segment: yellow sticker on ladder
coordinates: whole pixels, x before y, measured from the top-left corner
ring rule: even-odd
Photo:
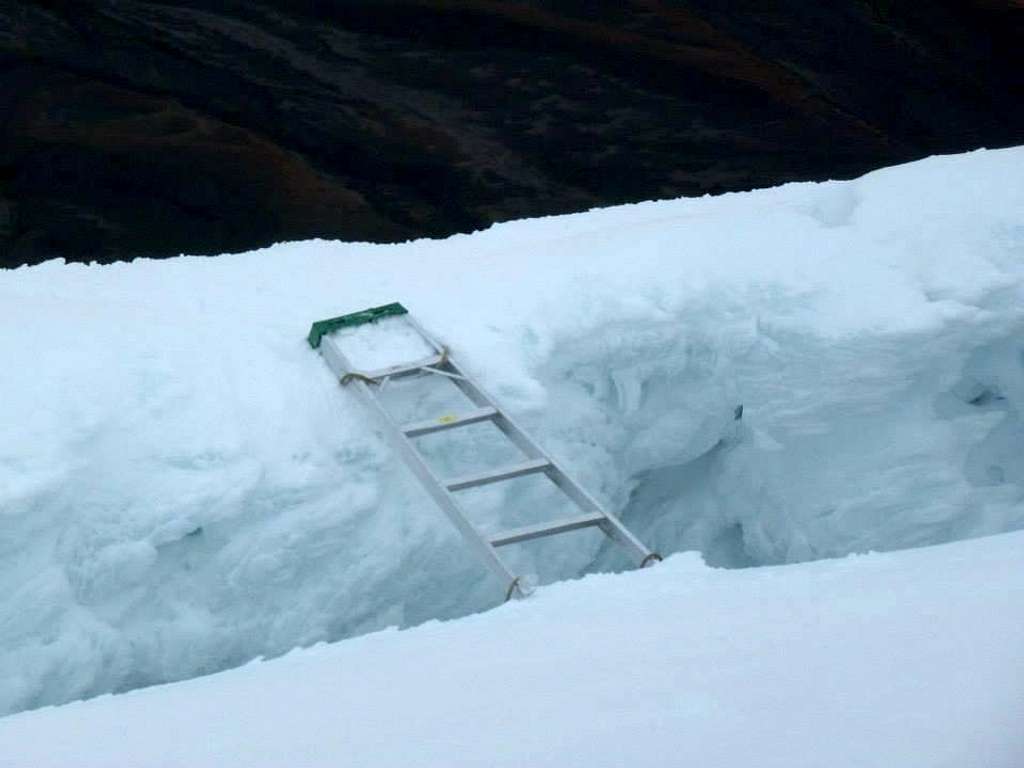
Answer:
[[[439,418],[438,422],[442,424],[448,424],[457,421],[457,416],[450,414],[449,415],[445,415]]]

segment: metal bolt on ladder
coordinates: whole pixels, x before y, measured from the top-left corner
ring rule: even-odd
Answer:
[[[351,385],[385,425],[385,433],[397,453],[410,468],[433,499],[484,562],[506,586],[506,599],[526,596],[529,591],[522,578],[511,571],[498,554],[497,549],[512,544],[595,526],[622,547],[641,568],[660,560],[661,556],[646,547],[613,515],[608,512],[580,486],[459,367],[447,349],[421,327],[401,304],[394,303],[314,323],[308,337],[310,347],[319,349],[327,364],[343,384]],[[579,508],[582,515],[508,530],[493,535],[484,535],[470,523],[455,494],[462,490],[542,472]],[[491,422],[525,455],[525,460],[508,466],[452,479],[439,478],[416,447],[416,437],[487,421]],[[401,317],[435,352],[422,360],[371,371],[355,371],[331,336],[333,331],[372,323],[387,317]],[[463,413],[398,425],[374,391],[388,381],[422,374],[443,376],[453,383],[475,407]]]

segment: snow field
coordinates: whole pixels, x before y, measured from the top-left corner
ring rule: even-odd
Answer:
[[[706,568],[694,554],[676,555],[651,569],[542,587],[532,598],[472,617],[322,645],[207,677],[0,718],[0,766],[41,768],[135,766],[348,768],[577,766],[617,768],[626,765],[792,768],[962,768],[1018,768],[1024,754],[1024,532],[932,547],[786,566],[736,570]]]
[[[841,183],[803,184],[723,197],[659,202],[507,224],[473,235],[387,246],[317,242],[285,244],[250,254],[98,266],[48,264],[0,273],[0,622],[0,713],[205,674],[316,642],[493,607],[501,593],[400,464],[396,465],[360,404],[337,384],[303,338],[313,320],[401,300],[579,479],[653,547],[665,553],[697,548],[715,566],[776,564],[955,540],[1024,527],[1024,357],[1024,149],[935,158]],[[549,580],[622,565],[591,531],[512,552],[516,567]],[[468,496],[483,528],[527,523],[552,508],[535,478]],[[446,471],[499,458],[483,431],[463,443],[431,443],[432,456]],[[393,407],[424,417],[451,405],[440,390],[418,395],[395,387]],[[365,355],[399,351],[364,338]]]

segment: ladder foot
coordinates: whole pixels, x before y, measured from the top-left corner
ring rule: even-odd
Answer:
[[[520,576],[515,577],[510,583],[506,593],[505,602],[508,602],[513,599],[524,599],[530,596],[536,591],[537,585],[537,580],[535,576],[525,574]]]

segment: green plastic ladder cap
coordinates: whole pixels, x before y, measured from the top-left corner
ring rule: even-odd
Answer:
[[[389,304],[312,323],[307,339],[312,349],[317,349],[320,345],[323,336],[340,329],[354,327],[375,322],[383,318],[408,314],[408,310],[399,302]]]

